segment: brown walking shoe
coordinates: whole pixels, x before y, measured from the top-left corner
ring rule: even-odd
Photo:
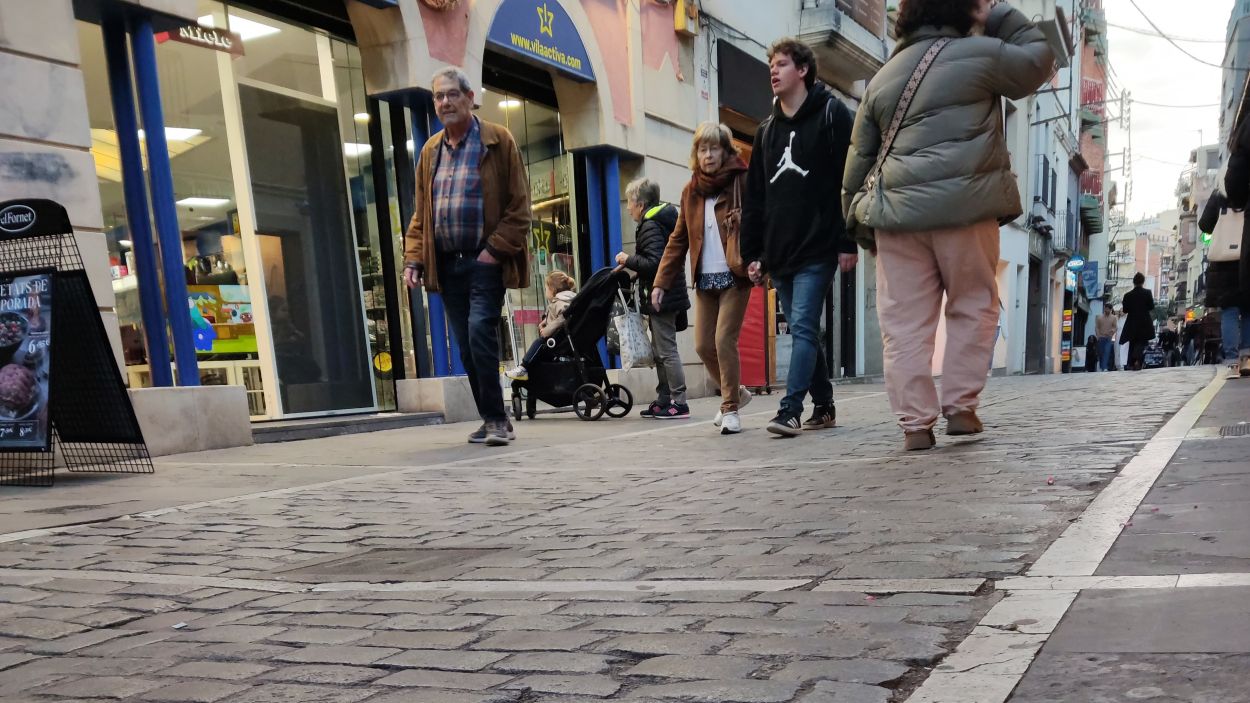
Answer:
[[[946,434],[950,436],[959,436],[977,434],[984,432],[984,427],[974,411],[967,411],[953,414],[947,418],[947,429]]]
[[[904,447],[906,451],[917,451],[928,450],[932,448],[936,445],[936,438],[931,429],[926,431],[905,432]]]

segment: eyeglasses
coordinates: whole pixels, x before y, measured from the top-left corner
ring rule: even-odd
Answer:
[[[433,98],[435,103],[438,103],[448,101],[456,101],[463,97],[464,94],[458,90],[453,90],[451,91],[434,93]]]

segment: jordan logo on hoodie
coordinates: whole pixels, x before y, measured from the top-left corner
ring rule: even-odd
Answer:
[[[791,131],[788,145],[785,149],[782,157],[778,164],[778,170],[770,181],[770,183],[775,183],[778,178],[784,173],[791,170],[796,172],[802,177],[806,177],[810,171],[801,168],[794,162],[792,152],[793,139],[796,133]]]

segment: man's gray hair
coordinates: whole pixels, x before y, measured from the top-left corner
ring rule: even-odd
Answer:
[[[640,178],[628,184],[626,191],[627,198],[632,202],[637,203],[645,208],[650,208],[660,203],[660,188],[658,184],[651,180],[646,178]]]
[[[431,86],[440,79],[444,78],[448,78],[457,82],[460,90],[464,93],[468,93],[473,91],[470,80],[467,74],[459,68],[454,66],[447,66],[435,72],[431,79]]]

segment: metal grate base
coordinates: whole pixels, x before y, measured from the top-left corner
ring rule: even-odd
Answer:
[[[1220,437],[1229,437],[1250,436],[1250,423],[1240,423],[1232,425],[1226,425],[1220,429]]]

